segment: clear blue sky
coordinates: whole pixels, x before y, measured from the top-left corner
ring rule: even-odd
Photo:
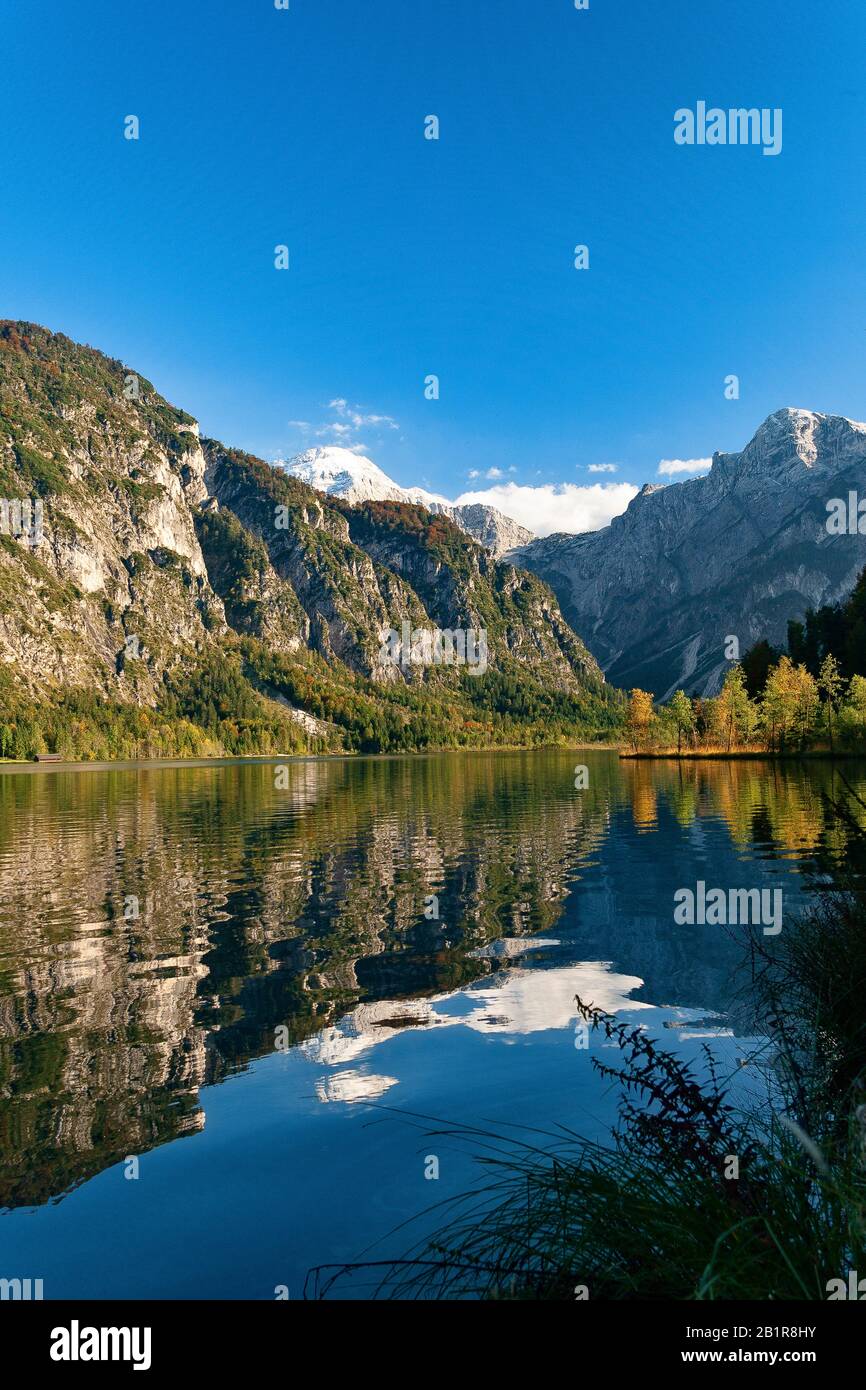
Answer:
[[[845,0],[596,0],[582,13],[568,0],[293,0],[287,13],[268,0],[150,0],[145,4],[0,1],[4,86],[0,132],[0,316],[32,319],[119,356],[201,420],[204,431],[267,457],[292,454],[309,442],[289,421],[325,427],[333,397],[399,422],[399,429],[363,426],[354,437],[398,480],[457,494],[470,471],[497,467],[517,482],[588,482],[588,465],[614,462],[629,482],[654,478],[660,458],[691,458],[743,445],[766,413],[788,403],[866,418],[866,98],[863,81],[866,4]],[[673,112],[702,98],[711,105],[783,108],[783,152],[773,159],[756,148],[677,147]],[[573,269],[574,244],[590,245],[590,271]],[[275,244],[289,244],[291,270],[273,269]],[[441,118],[439,143],[423,139],[424,116]],[[426,374],[441,377],[441,400],[424,400]],[[125,115],[139,115],[141,140],[123,139]],[[724,400],[726,374],[740,376],[740,401]]]

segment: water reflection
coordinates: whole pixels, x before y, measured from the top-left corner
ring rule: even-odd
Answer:
[[[521,1037],[573,1025],[575,992],[610,1010],[663,1004],[715,1013],[729,1009],[738,944],[718,929],[675,929],[670,908],[673,889],[696,879],[745,886],[787,878],[805,863],[845,855],[846,833],[829,808],[839,775],[823,763],[801,768],[757,763],[623,763],[606,753],[581,753],[590,766],[590,788],[574,790],[574,754],[553,752],[290,763],[286,789],[276,788],[273,764],[0,773],[0,1206],[42,1205],[117,1162],[202,1129],[201,1089],[273,1051],[279,1028],[309,1066],[312,1093],[327,1107],[391,1097],[399,1080],[374,1062],[381,1046],[407,1030],[429,1037],[431,1049],[459,1025],[485,1035]],[[862,774],[844,773],[862,790]]]

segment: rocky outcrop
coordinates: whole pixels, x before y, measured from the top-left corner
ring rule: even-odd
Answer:
[[[691,693],[713,694],[730,663],[725,655],[729,637],[735,637],[743,654],[756,640],[783,643],[788,619],[802,617],[806,609],[846,597],[866,562],[866,535],[829,533],[827,503],[855,491],[866,496],[866,425],[804,410],[782,409],[769,417],[741,453],[715,453],[711,470],[705,477],[664,487],[647,486],[605,530],[574,536],[557,534],[525,546],[510,557],[547,581],[558,597],[566,620],[584,639],[612,683],[623,687],[640,686],[665,699],[679,686]]]
[[[53,685],[112,686],[122,698],[152,700],[163,671],[184,647],[215,639],[226,627],[222,604],[211,587],[195,527],[194,511],[205,494],[205,461],[194,420],[164,402],[146,380],[129,373],[121,364],[32,325],[0,325],[0,491],[6,499],[29,498],[41,505],[41,534],[0,537],[0,656],[21,683],[35,693]]]
[[[500,558],[512,549],[530,544],[534,533],[494,508],[480,503],[468,504],[432,504],[431,510],[447,515],[464,531],[475,539],[496,558]]]

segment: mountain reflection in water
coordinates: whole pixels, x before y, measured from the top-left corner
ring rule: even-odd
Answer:
[[[40,1207],[124,1160],[203,1130],[209,1087],[283,1047],[308,1074],[303,1093],[318,1110],[380,1102],[414,1108],[414,1082],[469,1037],[512,1045],[576,1026],[575,994],[613,1012],[669,1009],[668,1020],[696,1038],[747,1031],[750,1021],[731,1011],[742,944],[721,928],[674,926],[673,894],[700,879],[729,886],[782,886],[789,911],[809,888],[801,870],[845,855],[845,834],[827,800],[841,788],[827,764],[711,763],[621,763],[613,753],[548,751],[289,763],[288,790],[276,789],[273,762],[0,773],[0,1207]],[[497,1052],[479,1114],[507,1104],[509,1061]],[[552,1079],[542,1070],[535,1085],[541,1114]],[[590,767],[589,788],[574,789],[576,762]],[[448,1080],[455,1106],[462,1092],[459,1066]],[[863,772],[846,764],[845,777],[862,792]]]

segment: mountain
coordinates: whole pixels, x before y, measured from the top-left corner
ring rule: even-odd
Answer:
[[[514,549],[528,544],[534,539],[533,533],[512,518],[505,515],[497,509],[482,503],[442,504],[428,504],[431,510],[448,516],[463,530],[491,552],[495,558],[502,558]]]
[[[397,501],[427,506],[448,504],[447,499],[420,488],[403,488],[390,479],[371,459],[340,446],[312,447],[284,465],[286,471],[313,488],[352,503],[379,500]]]
[[[534,541],[509,557],[546,580],[558,597],[565,617],[587,644],[612,682],[621,687],[640,686],[665,699],[679,686],[691,693],[713,694],[729,665],[725,651],[728,637],[737,637],[742,654],[760,638],[782,645],[788,620],[848,595],[866,561],[866,536],[829,534],[827,503],[857,490],[866,496],[866,426],[842,417],[787,407],[770,415],[741,453],[716,453],[708,475],[668,486],[647,485],[607,528],[590,534],[552,536]]]
[[[114,359],[30,323],[0,321],[0,756],[27,756],[44,749],[88,756],[352,749],[374,751],[460,744],[521,743],[612,727],[618,718],[596,663],[562,618],[557,602],[543,581],[496,561],[445,516],[399,501],[370,501],[354,506],[243,452],[200,437],[197,421],[162,398],[148,380]],[[403,623],[412,629],[486,632],[485,662],[432,665],[421,644],[412,661],[402,642]]]
[[[286,471],[315,489],[353,503],[374,500],[398,501],[421,505],[434,514],[446,516],[498,558],[513,548],[527,545],[533,538],[532,532],[494,508],[483,504],[457,504],[421,488],[403,488],[387,476],[372,460],[341,447],[330,446],[309,449],[285,465]]]

